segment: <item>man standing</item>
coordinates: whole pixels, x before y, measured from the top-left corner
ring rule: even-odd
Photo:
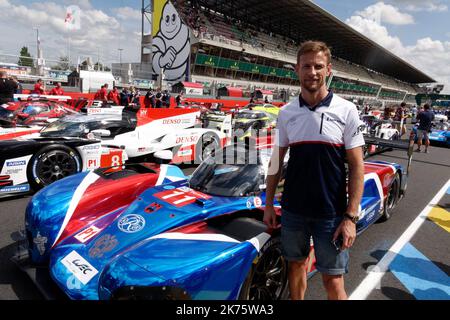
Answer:
[[[105,102],[107,101],[108,89],[108,85],[106,82],[101,88],[99,94],[99,100],[101,100]]]
[[[30,93],[35,94],[44,95],[45,93],[45,86],[42,79],[38,79],[36,83],[32,92]]]
[[[397,108],[395,113],[394,120],[395,121],[397,122],[396,125],[398,132],[399,130],[400,136],[401,138],[405,132],[406,134],[406,127],[405,122],[407,118],[406,114],[405,116],[406,110],[406,103],[404,102],[402,102],[398,108]]]
[[[177,108],[180,107],[184,99],[183,96],[183,92],[181,92],[176,96],[175,100],[176,102],[176,106]]]
[[[160,88],[158,88],[156,93],[155,96],[155,108],[161,108],[162,106],[162,93]]]
[[[63,96],[64,94],[64,90],[63,90],[60,82],[58,82],[55,87],[55,88],[52,89],[49,94],[50,95]]]
[[[130,102],[130,98],[128,90],[125,86],[122,90],[122,92],[120,94],[120,105],[125,107],[129,107],[128,106]]]
[[[119,97],[119,93],[116,86],[113,86],[113,90],[112,90],[109,92],[107,97],[108,101],[112,101],[116,106],[120,105]]]
[[[5,104],[14,100],[14,94],[17,89],[17,85],[14,81],[7,78],[7,73],[4,71],[0,71],[0,105]]]
[[[428,148],[430,144],[428,132],[431,130],[432,125],[432,121],[433,121],[435,117],[433,112],[430,109],[430,108],[429,104],[425,104],[424,107],[424,111],[419,113],[417,117],[417,121],[419,121],[419,125],[417,131],[417,141],[418,147],[416,151],[421,153],[422,139],[425,138],[425,153],[428,153]]]
[[[283,255],[288,262],[290,294],[292,300],[304,299],[307,283],[307,267],[306,260],[309,254],[311,235],[314,242],[317,269],[322,275],[323,283],[328,295],[328,299],[347,299],[343,275],[348,272],[349,250],[355,240],[359,208],[364,186],[364,168],[362,150],[364,141],[357,109],[354,104],[328,91],[325,78],[331,74],[331,52],[324,42],[309,41],[302,44],[298,53],[296,70],[301,84],[301,95],[296,99],[281,109],[278,119],[278,138],[272,156],[267,182],[266,205],[263,221],[270,227],[277,228],[276,216],[273,204],[274,195],[281,175],[283,160],[289,147],[290,153],[282,199],[281,236]],[[345,159],[348,163],[349,175],[347,202]]]

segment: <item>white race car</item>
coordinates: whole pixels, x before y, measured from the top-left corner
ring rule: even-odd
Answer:
[[[213,151],[223,147],[229,143],[231,132],[231,119],[226,119],[227,126],[222,126],[222,131],[210,129],[196,128],[199,111],[188,109],[141,109],[136,113],[122,110],[118,108],[101,108],[90,111],[88,115],[82,115],[68,116],[49,125],[40,132],[40,136],[47,137],[74,137],[92,139],[101,139],[103,146],[107,146],[124,149],[129,159],[133,161],[145,161],[150,156],[166,160],[170,160],[176,163],[185,162],[200,162]]]

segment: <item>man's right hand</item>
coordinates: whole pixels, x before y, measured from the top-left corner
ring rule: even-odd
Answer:
[[[266,206],[264,212],[264,216],[263,221],[269,228],[273,228],[274,229],[279,227],[276,220],[276,215],[275,210],[273,206]]]

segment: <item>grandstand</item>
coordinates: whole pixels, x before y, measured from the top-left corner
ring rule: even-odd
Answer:
[[[288,100],[299,93],[299,81],[294,69],[299,44],[306,40],[320,40],[326,42],[332,49],[333,76],[328,80],[329,88],[350,100],[357,100],[359,104],[394,104],[403,101],[415,105],[415,96],[422,92],[418,84],[435,82],[432,78],[356,31],[310,1],[306,0],[252,0],[244,1],[226,0],[193,0],[173,2],[185,22],[191,29],[195,39],[192,43],[191,56],[191,80],[204,85],[206,93],[215,96],[219,87],[233,87],[241,90],[243,97],[249,97],[256,88],[272,91],[275,100]]]

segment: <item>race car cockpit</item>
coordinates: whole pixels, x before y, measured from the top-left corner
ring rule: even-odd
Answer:
[[[136,114],[124,110],[122,114],[94,114],[86,115],[82,114],[65,117],[54,122],[43,128],[39,134],[43,137],[70,137],[96,139],[96,138],[111,139],[117,135],[135,130],[137,123]]]

